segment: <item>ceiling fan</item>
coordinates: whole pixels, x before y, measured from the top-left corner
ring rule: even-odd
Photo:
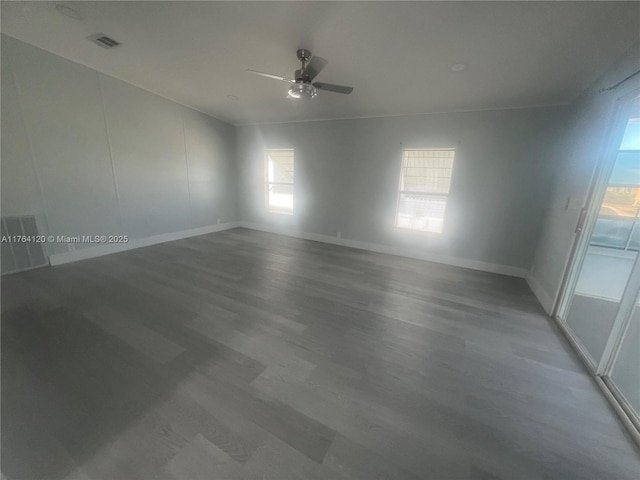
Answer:
[[[352,87],[319,82],[311,82],[326,66],[328,62],[324,58],[312,55],[310,51],[306,49],[297,49],[297,58],[301,61],[302,65],[300,69],[296,70],[294,75],[295,81],[281,76],[258,71],[247,68],[248,72],[265,77],[287,82],[293,84],[288,93],[290,98],[314,98],[317,94],[317,90],[324,90],[344,94],[349,94],[353,91]]]

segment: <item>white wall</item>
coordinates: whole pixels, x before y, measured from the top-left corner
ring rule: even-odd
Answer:
[[[581,208],[586,200],[587,194],[596,165],[602,153],[606,134],[613,117],[615,105],[619,98],[640,87],[640,75],[628,81],[614,91],[600,92],[600,90],[618,82],[640,68],[640,50],[638,45],[634,45],[626,55],[571,105],[566,126],[563,129],[563,136],[552,156],[558,161],[553,188],[550,194],[548,205],[539,240],[531,267],[529,282],[546,311],[550,314],[558,295],[575,236],[574,232]],[[571,205],[567,208],[567,198],[572,198]]]
[[[96,235],[125,234],[136,240],[203,227],[236,220],[234,187],[235,129],[230,125],[98,72],[3,35],[2,40],[2,216],[36,214],[41,233],[56,235]],[[47,244],[49,254],[63,254],[71,248],[85,248],[92,245]]]
[[[238,220],[255,225],[335,238],[339,230],[344,239],[413,256],[521,275],[533,264],[530,280],[546,309],[557,293],[572,240],[579,207],[565,209],[567,197],[585,196],[595,162],[597,150],[616,98],[627,90],[597,95],[597,89],[620,79],[638,67],[632,51],[629,57],[602,79],[572,107],[526,109],[235,127],[153,94],[3,35],[2,43],[2,215],[35,214],[42,233],[58,235],[123,234],[140,239]],[[452,147],[457,151],[445,230],[442,236],[393,231],[401,148]],[[267,213],[264,204],[262,166],[264,148],[296,149],[296,212],[292,218]],[[47,253],[62,254],[79,245],[49,244]],[[625,87],[638,86],[638,78]]]
[[[250,224],[336,238],[338,230],[344,238],[385,248],[411,256],[523,276],[530,265],[547,200],[553,167],[548,151],[561,124],[563,108],[525,109],[283,124],[237,127],[237,138],[241,220]],[[456,147],[456,154],[450,195],[443,236],[394,231],[394,222],[402,148],[433,148]],[[270,214],[265,209],[263,167],[265,148],[295,148],[295,212],[293,216]]]

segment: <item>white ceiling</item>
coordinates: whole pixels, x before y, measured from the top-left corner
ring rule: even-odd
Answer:
[[[4,33],[235,124],[376,116],[566,104],[640,38],[640,2],[180,2],[111,2],[64,2],[84,17],[77,21],[55,11],[56,2],[2,2],[1,25]],[[322,91],[313,101],[298,101],[286,98],[287,84],[251,75],[244,70],[250,68],[291,77],[299,65],[294,51],[303,46],[330,62],[316,80],[353,86],[355,92],[347,96]],[[86,37],[100,31],[123,43],[113,50],[105,50],[89,42]],[[460,73],[449,70],[455,63],[465,63],[469,67]],[[229,100],[226,95],[236,95],[240,100]]]

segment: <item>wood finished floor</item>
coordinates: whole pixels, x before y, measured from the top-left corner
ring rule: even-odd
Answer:
[[[358,479],[511,480],[546,479],[638,480],[640,457],[599,391],[542,310],[523,280],[242,229],[236,229],[2,278],[2,472],[7,479],[274,479]]]

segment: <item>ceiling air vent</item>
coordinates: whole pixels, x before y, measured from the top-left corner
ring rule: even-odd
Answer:
[[[106,49],[110,49],[120,45],[120,43],[102,33],[98,33],[87,37],[87,39],[99,46]]]

